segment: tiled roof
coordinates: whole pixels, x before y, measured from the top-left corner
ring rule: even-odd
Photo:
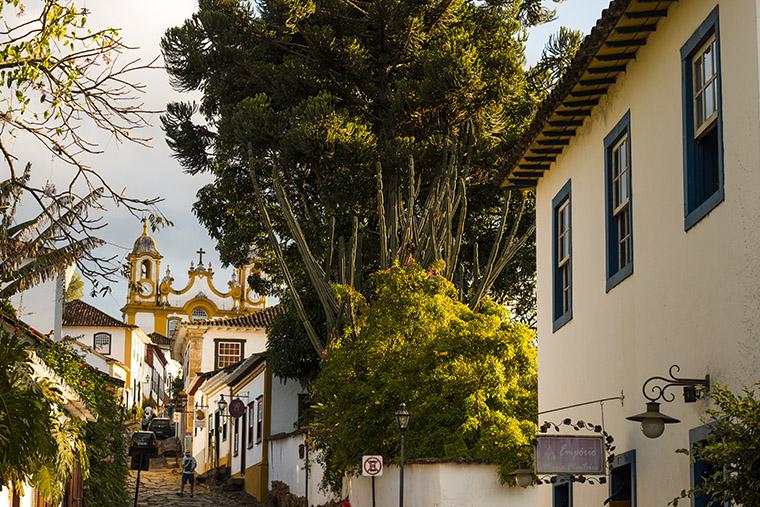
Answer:
[[[283,306],[279,304],[274,306],[268,307],[256,312],[238,317],[201,321],[196,321],[191,324],[195,325],[207,325],[223,327],[266,327],[270,325],[276,316],[283,314],[285,310]]]
[[[153,332],[148,335],[151,339],[152,343],[159,346],[167,346],[172,344],[173,340],[157,332]]]
[[[627,64],[635,59],[638,49],[645,45],[650,34],[655,31],[659,20],[667,16],[668,8],[675,0],[612,0],[583,42],[560,80],[538,108],[530,125],[508,155],[506,163],[506,185],[518,188],[535,188],[537,182],[575,136],[576,128],[582,127],[585,120],[609,89],[626,70]]]
[[[74,300],[65,303],[63,314],[63,326],[74,327],[118,327],[133,328],[137,326],[125,323],[111,316],[89,304],[79,300]]]

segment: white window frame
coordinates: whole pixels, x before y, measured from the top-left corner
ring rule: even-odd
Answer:
[[[569,222],[570,203],[569,198],[557,208],[558,231],[557,246],[558,250],[557,255],[558,270],[562,278],[562,314],[566,313],[569,309],[570,303],[569,290],[570,292],[569,264],[571,256],[569,247],[570,235],[570,220]]]
[[[216,342],[216,368],[224,368],[240,361],[243,356],[243,342],[230,340],[230,341],[220,340]],[[222,346],[226,346],[229,345],[237,346],[238,352],[235,356],[231,352],[222,353]],[[223,356],[228,362],[231,358],[235,357],[235,360],[227,363],[228,364],[222,364],[222,360]]]
[[[191,319],[193,322],[197,321],[208,320],[208,313],[205,309],[201,308],[196,308],[192,310],[191,315]],[[200,318],[200,312],[202,312],[203,316],[204,317]],[[198,312],[198,314],[196,317],[196,312]]]
[[[630,169],[628,142],[629,137],[627,131],[612,148],[611,158],[612,166],[613,219],[617,222],[617,238],[618,270],[623,269],[630,261],[630,249],[631,229],[629,221],[628,207],[630,203],[629,187]],[[624,168],[620,164],[621,156],[625,157]],[[625,198],[621,200],[621,192],[625,192]]]
[[[696,53],[691,62],[693,87],[692,96],[692,105],[694,112],[694,126],[695,130],[694,137],[698,140],[703,134],[709,130],[716,124],[719,114],[718,94],[719,80],[720,79],[717,58],[717,39],[714,33],[700,48]],[[705,117],[700,125],[699,122],[698,105],[705,96],[709,87],[713,87],[713,95],[714,107],[710,116]],[[703,77],[703,72],[698,72],[697,63],[702,62],[701,68],[704,69],[704,59],[705,55],[709,50],[711,54],[712,65],[714,73],[706,82],[699,84]]]

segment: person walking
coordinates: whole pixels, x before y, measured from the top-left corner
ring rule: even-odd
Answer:
[[[177,493],[178,496],[184,496],[184,491],[185,485],[188,481],[190,484],[190,497],[194,497],[195,470],[197,466],[197,463],[190,450],[186,450],[182,462],[182,472],[180,489]]]

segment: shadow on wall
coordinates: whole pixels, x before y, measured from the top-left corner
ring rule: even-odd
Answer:
[[[297,496],[291,493],[288,485],[279,481],[272,481],[272,489],[270,495],[270,500],[272,507],[308,507],[306,498]],[[344,502],[329,501],[316,507],[350,507],[350,503]]]

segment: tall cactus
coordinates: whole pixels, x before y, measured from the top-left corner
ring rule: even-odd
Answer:
[[[517,234],[525,213],[525,198],[507,190],[496,239],[485,264],[481,266],[478,256],[478,244],[474,244],[473,268],[468,292],[463,266],[459,259],[462,247],[467,216],[467,190],[466,171],[460,171],[461,160],[468,157],[452,150],[447,155],[443,168],[431,183],[424,203],[418,203],[421,182],[415,175],[414,159],[410,159],[406,181],[403,185],[396,182],[386,185],[382,165],[377,162],[377,226],[379,238],[379,260],[381,268],[388,268],[395,262],[404,262],[410,258],[427,266],[438,260],[443,260],[446,267],[443,275],[459,287],[462,300],[474,309],[478,307],[509,263],[535,232],[535,224],[530,225],[523,234]],[[301,258],[313,288],[323,308],[328,328],[327,343],[336,337],[342,328],[353,321],[354,310],[350,301],[341,301],[331,284],[338,283],[357,289],[357,261],[359,253],[359,217],[353,216],[350,238],[335,237],[335,219],[331,216],[329,242],[325,258],[320,262],[314,255],[294,213],[279,173],[275,170],[273,174],[273,186],[280,210]],[[250,171],[258,207],[296,306],[297,312],[317,353],[322,355],[324,347],[307,317],[270,221],[252,161]],[[516,196],[523,200],[507,234],[511,200]]]

